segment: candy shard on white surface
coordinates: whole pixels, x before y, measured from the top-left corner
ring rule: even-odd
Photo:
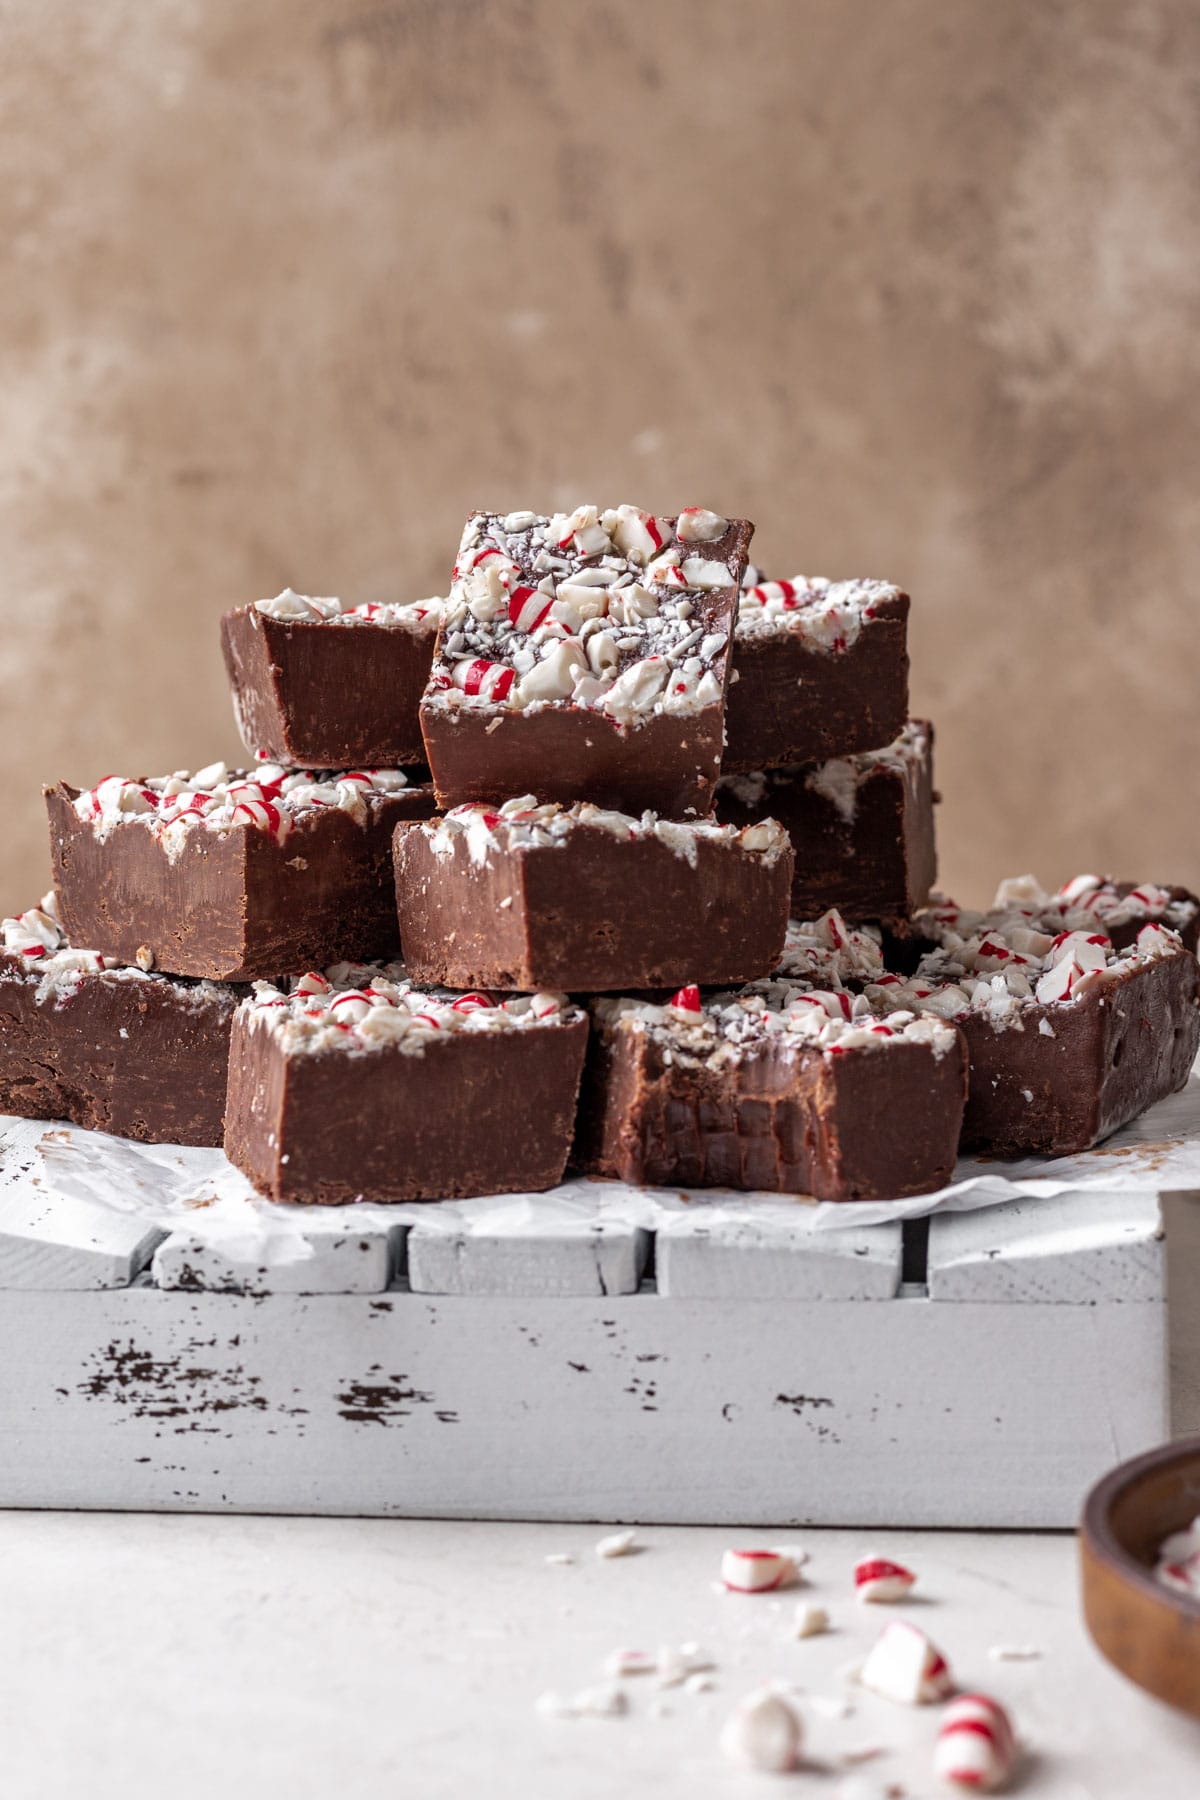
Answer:
[[[873,1555],[862,1558],[855,1564],[854,1573],[856,1597],[863,1603],[893,1603],[905,1599],[917,1580],[916,1575],[904,1566],[885,1558]]]
[[[605,1663],[605,1674],[612,1678],[626,1677],[654,1672],[658,1666],[658,1660],[653,1653],[637,1649],[618,1649],[610,1653]]]
[[[721,1563],[721,1580],[728,1591],[742,1593],[754,1593],[774,1591],[796,1579],[796,1567],[790,1556],[768,1549],[732,1549],[724,1552]]]
[[[1011,1776],[1016,1758],[1015,1734],[1006,1710],[987,1696],[972,1694],[959,1697],[948,1707],[934,1747],[932,1767],[936,1777],[951,1786],[977,1792],[992,1792],[1003,1786]]]
[[[610,1559],[627,1555],[636,1550],[636,1529],[627,1529],[604,1537],[595,1544],[595,1554],[602,1559]]]
[[[712,1658],[698,1644],[690,1643],[677,1647],[665,1644],[658,1647],[654,1661],[660,1687],[668,1687],[684,1684],[692,1674],[710,1671],[715,1665]]]
[[[827,1633],[830,1628],[830,1618],[826,1609],[818,1605],[802,1602],[797,1607],[794,1617],[793,1632],[795,1637],[802,1639]]]
[[[799,1571],[811,1561],[811,1553],[803,1546],[791,1544],[778,1544],[769,1547],[778,1555],[787,1558],[791,1563],[795,1571]]]
[[[746,1696],[727,1720],[720,1736],[720,1749],[728,1759],[746,1768],[773,1773],[788,1773],[798,1766],[803,1740],[803,1725],[798,1713],[777,1691],[765,1687]]]
[[[1040,1648],[1033,1645],[997,1644],[989,1647],[988,1654],[990,1660],[999,1662],[1006,1661],[1026,1661],[1039,1660],[1043,1654]]]
[[[863,1663],[860,1679],[863,1686],[886,1698],[908,1705],[929,1704],[946,1698],[954,1689],[947,1662],[923,1631],[906,1621],[895,1620],[887,1625]]]
[[[564,1552],[548,1553],[543,1560],[549,1565],[564,1566],[573,1564],[575,1559],[572,1554]]]
[[[610,1682],[581,1690],[568,1697],[553,1691],[542,1694],[535,1703],[535,1709],[541,1716],[557,1718],[602,1717],[618,1717],[628,1712],[628,1701],[622,1689]]]

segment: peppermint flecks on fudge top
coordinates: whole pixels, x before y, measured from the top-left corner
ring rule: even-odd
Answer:
[[[737,639],[749,639],[784,631],[803,640],[811,649],[838,655],[851,648],[883,602],[901,597],[902,590],[888,581],[869,579],[831,581],[826,578],[797,575],[789,580],[763,580],[759,571],[748,565],[740,592],[736,633]]]
[[[401,791],[409,784],[403,770],[319,771],[292,770],[264,762],[252,771],[230,770],[219,762],[192,774],[186,772],[137,780],[111,775],[76,797],[73,808],[80,820],[91,821],[95,834],[103,840],[112,829],[134,824],[150,830],[169,853],[177,854],[190,831],[201,828],[218,833],[240,828],[263,830],[282,842],[299,817],[332,807],[347,813],[360,824],[366,824],[371,798]]]
[[[737,992],[702,998],[697,987],[683,987],[663,1006],[632,997],[600,998],[591,1004],[601,1028],[645,1030],[663,1044],[668,1057],[716,1068],[733,1065],[764,1047],[789,1045],[834,1056],[852,1052],[875,1053],[903,1043],[927,1045],[939,1059],[952,1048],[958,1036],[954,1027],[940,1018],[897,1010],[881,1018],[866,997],[840,989],[822,990],[803,982],[778,978],[749,984]]]
[[[721,703],[745,527],[704,508],[688,508],[674,519],[625,505],[606,511],[590,505],[549,517],[531,512],[472,514],[463,534],[425,705],[516,710],[555,703],[596,710],[625,725],[662,713],[686,714]]]
[[[743,828],[719,824],[714,820],[680,822],[665,820],[649,810],[638,817],[579,801],[573,805],[539,804],[535,796],[528,795],[508,800],[498,807],[476,804],[462,805],[420,827],[436,856],[453,855],[459,844],[464,844],[471,861],[482,866],[492,851],[504,848],[549,848],[564,844],[580,828],[602,830],[623,843],[654,838],[695,867],[699,842],[712,842],[774,862],[790,848],[790,839],[783,827],[771,818]]]
[[[414,986],[401,963],[338,964],[323,973],[309,972],[282,988],[260,980],[241,1008],[253,1028],[267,1030],[288,1054],[322,1051],[366,1052],[394,1046],[406,1054],[422,1056],[430,1042],[457,1033],[493,1033],[535,1029],[581,1019],[584,1015],[565,995],[554,993],[509,996],[499,1000],[484,992],[456,993],[447,989]]]
[[[1119,952],[1105,934],[1097,931],[1063,931],[1053,936],[1023,918],[993,916],[978,930],[969,917],[962,933],[949,923],[939,931],[939,947],[922,958],[913,977],[881,976],[865,988],[869,1000],[882,1010],[919,1008],[952,1020],[976,1013],[986,1016],[995,1029],[1022,1028],[1030,1010],[1075,1004],[1162,958],[1187,955],[1177,934],[1151,921],[1142,927],[1134,946]],[[1041,1017],[1038,1029],[1054,1036],[1052,1025]]]
[[[300,595],[288,587],[273,598],[260,600],[254,603],[254,610],[277,621],[319,623],[348,626],[369,625],[406,628],[414,632],[434,633],[446,601],[438,597],[403,603],[361,603],[349,605],[337,597]]]

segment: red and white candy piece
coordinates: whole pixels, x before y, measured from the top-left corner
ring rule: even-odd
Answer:
[[[452,684],[469,696],[475,696],[487,701],[500,702],[507,698],[514,681],[514,669],[483,659],[464,659],[456,664],[452,672]]]
[[[554,595],[545,593],[540,589],[527,586],[519,586],[513,589],[508,602],[508,618],[515,630],[524,633],[532,633],[544,622],[554,601]]]
[[[937,1737],[933,1754],[933,1772],[936,1777],[952,1786],[978,1792],[992,1792],[1003,1786],[1012,1774],[1016,1758],[1015,1734],[1008,1713],[997,1702],[983,1695],[971,1694],[958,1697],[948,1708]]]
[[[331,991],[331,984],[325,976],[315,971],[309,971],[297,979],[295,986],[295,993],[304,995],[327,993]]]
[[[238,802],[233,809],[233,821],[251,825],[257,829],[277,834],[281,824],[281,815],[274,803],[266,800],[248,798]]]
[[[359,1022],[372,1010],[372,1001],[369,995],[359,990],[347,990],[338,994],[330,1004],[330,1012],[339,1024],[351,1024]]]
[[[893,1620],[885,1628],[866,1658],[859,1675],[861,1684],[873,1692],[899,1703],[911,1705],[930,1704],[946,1698],[953,1692],[953,1681],[945,1658],[920,1629],[906,1621]]]
[[[683,543],[700,543],[709,542],[721,537],[728,528],[728,520],[708,509],[697,507],[684,508],[678,516],[676,523],[676,534]]]
[[[721,1732],[720,1748],[729,1760],[745,1768],[772,1773],[788,1773],[799,1765],[804,1735],[801,1717],[780,1693],[765,1687],[746,1696],[727,1720]]]
[[[855,1592],[858,1600],[865,1603],[893,1603],[904,1599],[915,1584],[917,1576],[903,1565],[878,1556],[869,1556],[859,1560],[854,1567]]]
[[[721,1580],[728,1591],[740,1593],[757,1593],[774,1591],[795,1579],[796,1567],[791,1557],[779,1551],[768,1549],[731,1549],[724,1552],[721,1563]]]
[[[702,1009],[701,997],[699,987],[694,984],[689,984],[676,991],[669,1003],[672,1008],[692,1014],[699,1015]]]
[[[639,566],[643,566],[664,547],[665,537],[663,528],[654,517],[633,506],[623,505],[616,509],[616,519],[612,533],[614,545],[628,560]]]

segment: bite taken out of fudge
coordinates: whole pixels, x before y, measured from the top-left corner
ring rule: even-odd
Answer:
[[[226,1120],[225,1152],[267,1199],[332,1206],[361,1200],[395,1202],[543,1191],[561,1180],[568,1153],[588,1032],[587,1015],[559,994],[533,994],[499,1000],[480,992],[457,994],[414,986],[401,965],[339,965],[279,988],[260,982],[234,1017]]]
[[[726,705],[725,771],[756,770],[782,764],[820,763],[891,744],[903,727],[908,713],[907,625],[910,597],[891,583],[875,580],[832,581],[799,575],[789,580],[763,580],[753,568],[744,577],[734,639],[733,672]]]
[[[348,606],[336,598],[299,596],[290,590],[222,615],[221,642],[240,736],[253,757],[284,765],[326,769],[424,764],[425,756],[418,715],[420,700],[429,677],[442,600],[429,599],[407,604],[364,604]]]
[[[745,1189],[810,1195],[829,1201],[888,1200],[937,1190],[948,1182],[954,1167],[966,1093],[966,1054],[962,1034],[944,1021],[911,1012],[878,1019],[864,996],[781,978],[703,1000],[695,986],[682,989],[666,1006],[631,997],[596,1000],[575,1155],[582,1169],[638,1184]]]
[[[532,512],[472,513],[464,532],[420,717],[427,753],[441,806],[501,800],[535,790],[543,801],[588,802],[637,814],[648,809],[670,818],[700,817],[710,812],[723,746],[725,694],[737,597],[753,526],[697,507],[668,518],[624,505],[605,511],[590,505],[550,517]]]
[[[1052,935],[1022,917],[992,915],[982,927],[969,915],[955,923],[940,922],[940,947],[923,955],[913,975],[887,974],[863,988],[876,1011],[923,1009],[953,1021],[967,1037],[971,1081],[963,1128],[963,1148],[1011,1158],[1032,1153],[1071,1154],[1087,1150],[1185,1084],[1200,1045],[1200,966],[1175,933],[1155,923],[1143,924],[1134,943],[1119,950],[1104,932],[1069,930]]]
[[[796,854],[792,898],[792,914],[803,919],[833,905],[849,920],[905,919],[925,903],[937,873],[934,807],[938,797],[933,784],[933,728],[927,721],[909,721],[888,747],[805,767],[788,766],[739,774],[723,774],[717,790],[715,815],[724,822],[743,826],[765,817],[777,818],[790,835]]]
[[[221,981],[246,981],[344,957],[390,954],[397,944],[390,836],[399,820],[430,817],[434,809],[432,789],[397,770],[292,773],[274,764],[237,772],[218,763],[195,773],[130,780],[113,775],[86,792],[65,784],[46,790],[54,880],[63,926],[70,939],[127,964]]]
[[[145,1142],[221,1146],[232,1013],[245,990],[147,972],[70,944],[60,926],[52,893],[37,907],[0,922],[0,1111],[30,1118],[66,1120],[83,1127]]]
[[[461,987],[582,992],[675,987],[687,976],[704,985],[724,985],[771,974],[784,947],[793,857],[787,834],[771,819],[745,827],[666,821],[649,812],[638,818],[580,802],[570,808],[524,796],[497,807],[463,806],[428,824],[400,825],[395,834],[396,895],[403,957],[413,978]]]

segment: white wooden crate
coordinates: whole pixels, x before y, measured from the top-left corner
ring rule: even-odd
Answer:
[[[1083,1191],[908,1224],[818,1231],[805,1203],[698,1196],[648,1226],[606,1200],[606,1184],[572,1184],[573,1224],[543,1225],[537,1203],[511,1209],[493,1229],[466,1229],[464,1208],[408,1209],[396,1224],[344,1213],[309,1214],[267,1248],[211,1239],[197,1222],[166,1226],[42,1191],[34,1146],[47,1127],[7,1121],[0,1133],[0,1505],[771,1524],[1071,1526],[1087,1485],[1108,1465],[1169,1435],[1168,1291],[1180,1326],[1195,1318],[1200,1195]],[[1181,1329],[1172,1336],[1179,1427],[1193,1422],[1200,1395],[1195,1342]]]

